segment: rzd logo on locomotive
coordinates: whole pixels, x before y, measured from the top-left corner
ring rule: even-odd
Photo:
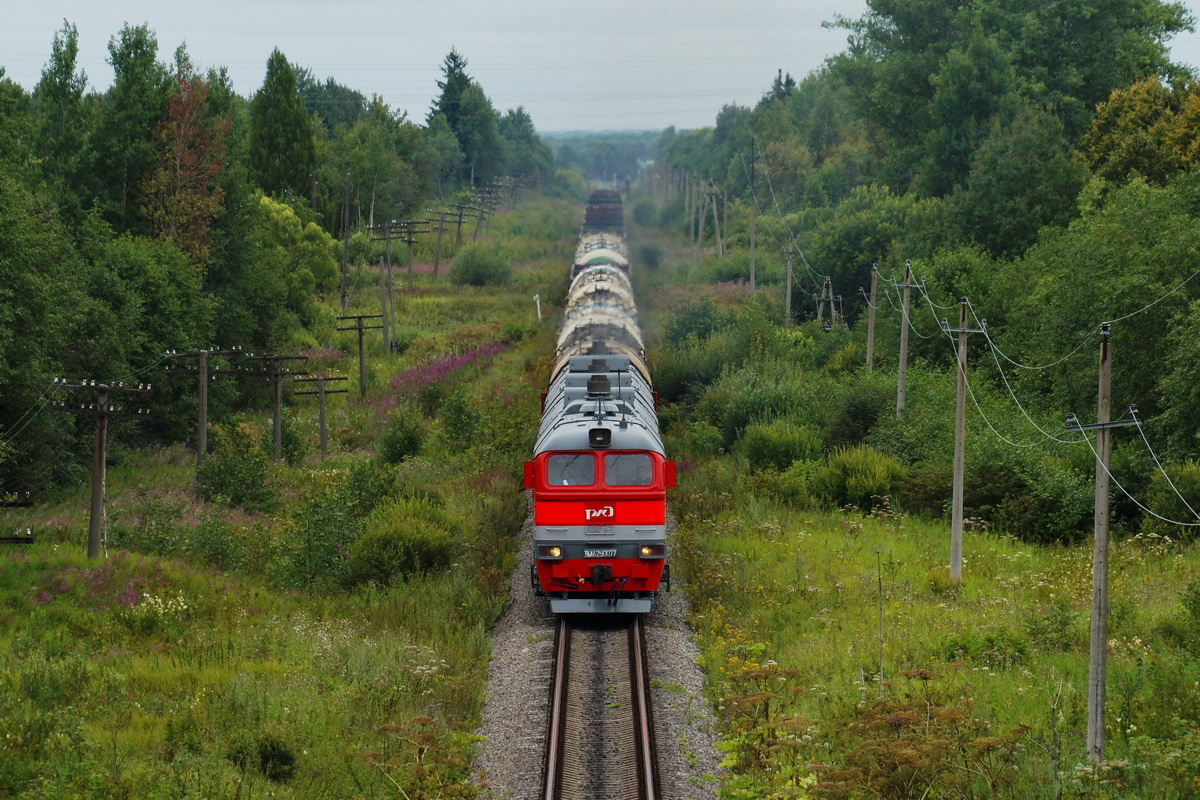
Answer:
[[[605,506],[600,508],[594,508],[585,509],[585,521],[589,521],[595,518],[615,518],[614,508],[611,506]]]

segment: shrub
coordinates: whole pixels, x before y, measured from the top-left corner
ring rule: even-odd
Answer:
[[[819,457],[821,450],[821,437],[806,427],[784,420],[777,420],[772,422],[752,424],[745,429],[741,441],[742,452],[746,456],[752,470],[762,470],[771,468],[781,471],[787,470],[796,460],[809,460]]]
[[[227,754],[228,759],[243,770],[255,769],[272,781],[281,782],[290,779],[294,773],[296,758],[290,746],[280,737],[273,733],[264,731],[252,739],[242,738],[234,742]]]
[[[633,218],[636,223],[644,227],[651,227],[657,222],[658,214],[658,209],[656,203],[651,199],[646,198],[639,201],[635,204],[632,213]]]
[[[448,569],[456,549],[461,546],[445,529],[424,520],[410,518],[391,521],[359,537],[351,546],[345,572],[345,581],[349,587],[371,582],[383,586],[389,585],[398,579],[416,574]]]
[[[1028,646],[1023,636],[1002,628],[994,632],[984,633],[973,631],[950,639],[946,644],[943,655],[947,661],[962,660],[985,664],[991,668],[1004,669],[1022,664],[1028,656]]]
[[[475,433],[480,421],[479,414],[469,403],[465,390],[459,389],[448,394],[442,402],[439,412],[443,433],[449,448],[453,451],[463,451],[473,443]]]
[[[425,434],[425,424],[419,411],[408,406],[399,406],[390,417],[386,428],[379,442],[379,457],[389,464],[396,464],[407,458],[418,454],[424,442]]]
[[[506,260],[496,243],[474,242],[464,246],[456,255],[450,267],[451,280],[454,284],[475,286],[502,285],[508,283],[512,274],[511,264]]]
[[[640,260],[642,265],[649,269],[657,269],[660,265],[663,252],[663,248],[656,243],[651,242],[643,245],[640,249]]]
[[[204,464],[197,472],[197,495],[210,502],[222,497],[232,504],[251,510],[268,511],[276,502],[275,492],[268,480],[269,458],[256,444],[251,430],[248,425],[240,424],[224,428],[214,427],[214,452],[207,457]]]
[[[816,493],[837,505],[851,504],[864,509],[872,505],[872,498],[891,494],[894,487],[903,480],[906,471],[895,459],[869,446],[860,445],[855,447],[839,449],[829,460],[825,467],[814,476],[813,485]]]
[[[1155,470],[1147,493],[1147,505],[1156,513],[1164,517],[1182,522],[1197,522],[1196,511],[1200,511],[1200,463],[1192,460],[1181,463],[1163,465],[1174,484],[1174,490],[1160,471]],[[1175,538],[1190,539],[1195,536],[1195,529],[1175,525],[1145,513],[1141,525],[1141,531],[1169,535]]]

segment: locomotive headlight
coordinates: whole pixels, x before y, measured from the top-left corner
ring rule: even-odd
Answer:
[[[640,555],[643,557],[662,557],[664,552],[664,546],[660,544],[651,545],[646,544],[641,546],[640,551]]]
[[[603,428],[591,428],[588,432],[590,446],[595,449],[600,449],[609,447],[611,443],[612,430]]]
[[[542,558],[562,558],[562,547],[555,545],[553,546],[538,546],[538,556]]]
[[[549,548],[549,555],[554,558],[558,558],[562,556],[562,551],[561,547],[557,546],[553,546]]]

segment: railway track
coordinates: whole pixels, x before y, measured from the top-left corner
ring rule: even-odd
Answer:
[[[557,625],[548,740],[543,783],[542,800],[656,800],[659,793],[642,623],[639,616],[615,617],[590,616],[579,621],[561,614]]]

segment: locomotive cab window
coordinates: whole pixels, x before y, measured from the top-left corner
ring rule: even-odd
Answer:
[[[605,454],[605,482],[611,486],[650,486],[653,482],[653,462],[649,455],[638,453],[627,453],[623,454]]]
[[[593,456],[589,453],[552,454],[547,461],[548,482],[552,485],[593,485],[595,481],[595,462]]]

